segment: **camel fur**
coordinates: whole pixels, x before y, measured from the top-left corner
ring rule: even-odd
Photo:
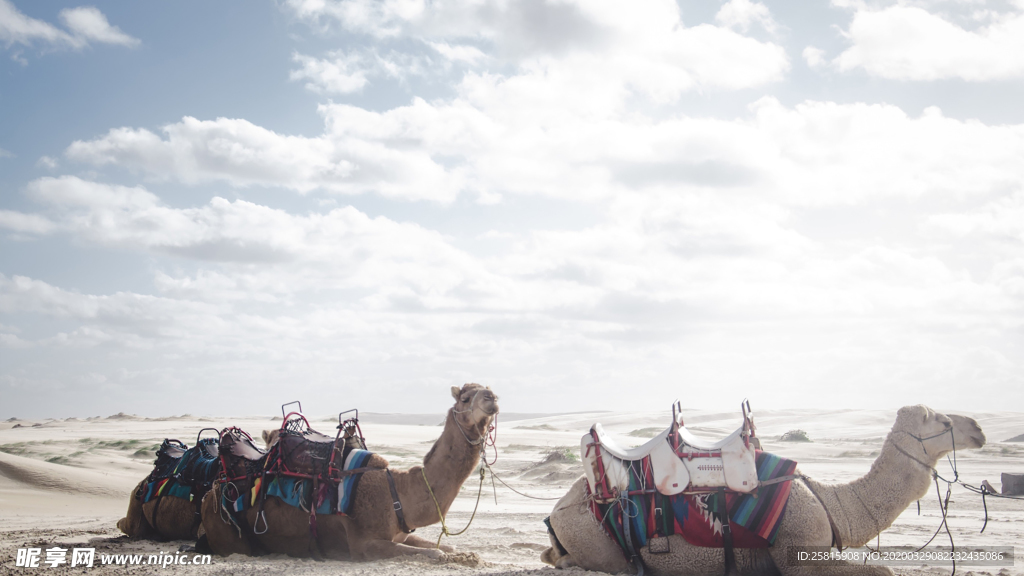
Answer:
[[[256,518],[256,511],[250,508],[244,517],[248,525],[241,527],[245,533],[221,518],[219,487],[215,485],[203,501],[202,516],[207,542],[214,553],[225,555],[234,553],[251,554],[267,552],[288,554],[292,556],[366,561],[405,555],[416,555],[439,558],[455,549],[448,546],[435,547],[436,543],[402,531],[395,513],[385,470],[375,469],[364,473],[357,490],[350,516],[318,515],[316,521],[317,538],[311,536],[309,514],[288,505],[274,497],[267,497],[264,512],[265,520]],[[472,383],[450,389],[456,403],[448,413],[443,432],[425,457],[423,465],[392,472],[407,526],[411,529],[435,524],[440,521],[437,504],[445,515],[463,484],[479,462],[482,443],[498,410],[497,396],[487,387]],[[424,472],[437,501],[436,506],[424,481]],[[265,534],[255,534],[252,528],[259,520],[258,531],[267,530]],[[368,466],[378,468],[372,459]]]
[[[737,571],[743,575],[830,576],[841,574],[874,574],[892,576],[888,567],[855,565],[839,562],[830,565],[790,566],[786,556],[789,546],[831,546],[832,532],[822,501],[835,522],[844,546],[862,547],[891,524],[913,502],[926,495],[932,485],[931,471],[941,457],[955,449],[977,449],[985,444],[985,436],[975,420],[961,416],[940,414],[922,405],[902,407],[879,455],[865,476],[847,484],[826,484],[806,477],[794,481],[776,541],[772,547],[764,549],[735,549]],[[542,553],[541,560],[558,568],[578,566],[594,571],[635,573],[635,569],[589,510],[585,478],[580,478],[556,505],[550,518],[553,534],[549,534],[551,546]],[[724,565],[723,549],[691,546],[680,535],[671,535],[669,554],[650,554],[646,546],[639,551],[647,572],[654,575],[700,575],[721,573]]]

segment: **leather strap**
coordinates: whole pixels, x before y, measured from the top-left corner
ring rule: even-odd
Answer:
[[[717,492],[719,509],[718,510],[721,519],[723,535],[724,563],[725,576],[732,576],[736,574],[736,564],[733,540],[729,518],[729,512],[724,488],[719,488]]]
[[[759,487],[771,485],[784,482],[803,478],[803,476],[798,474],[793,474],[782,476],[768,480],[759,482]]]
[[[825,512],[832,532],[832,544],[837,550],[842,551],[844,547],[840,533],[836,524],[828,508],[820,497],[809,484],[806,477],[802,475],[798,475],[801,479],[805,480],[804,484],[821,505]]]
[[[267,551],[262,545],[254,533],[254,527],[249,525],[246,518],[245,510],[239,511],[234,510],[234,507],[231,507],[228,512],[236,524],[250,548],[251,555],[256,556],[263,556]],[[239,496],[244,498],[244,495]]]
[[[351,469],[349,470],[341,471],[337,474],[338,478],[352,475],[361,474],[374,470],[378,469],[380,468],[366,467],[360,467],[358,468]]]
[[[630,502],[626,495],[620,495],[618,505],[620,509],[624,536],[624,540],[631,556],[630,562],[633,563],[637,571],[637,576],[644,576],[645,573],[643,560],[636,549],[632,538],[631,529],[631,520],[628,514],[628,507]]]
[[[413,532],[415,529],[409,529],[405,519],[403,510],[401,505],[392,474],[390,469],[385,469],[386,475],[388,481],[389,487],[393,501],[393,507],[400,525],[400,529],[407,534]]]

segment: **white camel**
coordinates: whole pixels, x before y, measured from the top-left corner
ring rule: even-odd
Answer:
[[[902,407],[879,455],[865,476],[846,484],[826,484],[807,478],[794,480],[786,509],[774,545],[767,549],[735,549],[737,571],[745,575],[824,576],[856,574],[893,575],[888,567],[855,565],[839,562],[833,564],[791,565],[787,558],[787,548],[794,546],[830,546],[833,538],[828,515],[832,517],[843,545],[855,547],[863,546],[891,524],[913,502],[924,496],[932,485],[932,471],[938,460],[954,449],[976,449],[985,445],[985,436],[975,420],[967,417],[940,414],[922,405]],[[541,560],[558,568],[574,566],[611,573],[636,572],[615,541],[608,536],[587,505],[586,478],[580,478],[556,505],[550,517],[552,546],[542,553]],[[639,551],[648,574],[682,576],[721,573],[725,564],[723,549],[691,546],[680,535],[671,535],[669,554],[650,554],[646,546]]]

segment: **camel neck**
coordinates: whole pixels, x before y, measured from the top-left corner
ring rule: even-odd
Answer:
[[[935,466],[936,459],[925,454],[918,445],[906,441],[907,435],[890,432],[883,445],[881,452],[866,475],[850,483],[833,485],[818,484],[813,487],[825,501],[837,524],[842,536],[844,545],[856,547],[866,545],[882,531],[889,527],[910,504],[924,496],[931,484],[931,469]]]
[[[473,471],[479,461],[481,449],[479,444],[473,444],[469,441],[481,438],[489,424],[489,419],[481,426],[461,427],[455,419],[456,415],[449,411],[443,432],[426,456],[424,464],[394,474],[396,485],[404,510],[407,526],[414,528],[439,523],[438,508],[446,515],[450,506],[458,494],[461,487]]]

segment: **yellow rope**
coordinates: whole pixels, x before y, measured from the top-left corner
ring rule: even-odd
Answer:
[[[438,513],[442,525],[442,529],[435,547],[439,549],[440,544],[442,537],[446,535],[450,537],[460,535],[466,532],[474,520],[478,507],[482,493],[482,488],[485,472],[483,465],[480,466],[480,482],[478,490],[478,495],[474,509],[470,519],[466,526],[458,532],[451,533],[446,524],[445,517],[428,481],[425,472],[424,468],[421,467],[421,473]]]

